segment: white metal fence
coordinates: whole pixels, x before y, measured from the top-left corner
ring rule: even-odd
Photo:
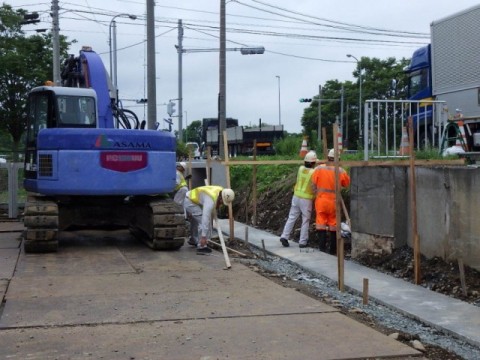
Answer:
[[[368,160],[371,157],[393,157],[398,156],[401,142],[402,132],[402,128],[407,126],[407,119],[411,116],[413,120],[414,127],[415,147],[418,149],[432,147],[438,147],[441,142],[441,138],[443,131],[448,119],[448,111],[445,101],[435,101],[431,100],[427,101],[387,100],[367,100],[364,105],[364,119],[363,130],[364,136],[364,160]]]

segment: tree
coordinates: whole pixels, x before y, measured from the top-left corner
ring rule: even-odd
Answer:
[[[9,134],[12,142],[13,160],[17,162],[20,142],[26,129],[26,101],[28,92],[34,87],[42,84],[47,80],[51,79],[53,65],[52,56],[52,38],[50,34],[38,34],[26,37],[21,28],[21,23],[24,18],[25,10],[21,9],[14,11],[10,5],[4,4],[0,8],[0,130]],[[62,54],[66,56],[66,50],[70,44],[66,42],[65,38],[61,36],[60,49]]]
[[[362,104],[365,100],[372,99],[399,99],[405,96],[405,90],[406,79],[403,69],[409,62],[405,58],[397,61],[394,57],[383,60],[375,58],[362,57],[359,63],[362,70]],[[328,80],[322,87],[322,99],[326,99],[321,103],[322,127],[326,127],[327,134],[328,146],[332,146],[332,124],[336,121],[336,117],[341,115],[341,93],[342,83],[336,80]],[[344,95],[344,132],[348,134],[350,145],[355,147],[359,138],[359,126],[358,128],[359,110],[358,102],[359,96],[359,88],[358,81],[355,83],[348,81],[343,83]],[[305,108],[301,123],[305,130],[305,134],[312,139],[318,136],[317,132],[318,126],[318,95],[315,95],[309,107]],[[353,73],[354,78],[359,78],[358,66]],[[392,88],[392,80],[395,80],[397,84],[395,92]],[[363,111],[363,103],[361,109]]]
[[[186,129],[186,137],[187,141],[185,142],[196,142],[200,145],[202,142],[202,122],[199,120],[195,120],[190,123]]]

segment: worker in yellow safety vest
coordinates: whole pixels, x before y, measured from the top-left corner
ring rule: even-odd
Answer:
[[[288,241],[296,221],[301,214],[302,220],[300,233],[299,246],[301,248],[307,247],[310,221],[312,212],[313,200],[315,198],[315,194],[311,179],[317,159],[317,154],[313,151],[309,151],[304,158],[304,165],[301,165],[298,170],[288,218],[280,238],[280,241],[284,247],[289,247],[289,242]]]
[[[215,185],[197,187],[187,192],[183,205],[186,212],[190,219],[190,238],[187,243],[197,247],[197,253],[202,254],[210,253],[212,251],[207,245],[209,236],[211,238],[211,227],[213,212],[223,204],[227,205],[233,202],[235,195],[234,190]]]
[[[174,199],[173,197],[174,202],[182,206],[183,206],[183,202],[186,194],[188,190],[187,179],[192,175],[185,176],[186,166],[186,162],[180,162],[176,164],[176,185],[174,191]]]

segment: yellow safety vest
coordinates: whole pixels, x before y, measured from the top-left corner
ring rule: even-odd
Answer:
[[[181,179],[179,184],[175,186],[175,191],[177,191],[181,188],[184,187],[188,187],[187,183],[182,173],[180,173],[180,177]]]
[[[189,195],[189,199],[196,204],[200,204],[199,199],[201,193],[202,193],[206,194],[212,198],[215,204],[216,204],[218,197],[220,193],[223,189],[223,187],[214,185],[210,185],[212,186],[206,186],[198,187],[194,189],[191,190]]]
[[[294,195],[301,198],[308,199],[315,199],[315,193],[313,189],[311,179],[314,169],[308,168],[304,166],[300,166],[297,175],[297,181],[294,188]]]

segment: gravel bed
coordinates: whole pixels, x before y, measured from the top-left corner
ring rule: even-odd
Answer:
[[[369,299],[368,305],[364,305],[362,297],[357,294],[348,291],[340,292],[336,282],[318,274],[313,274],[294,264],[288,261],[278,257],[270,256],[265,260],[261,251],[252,246],[251,250],[258,255],[258,259],[254,260],[238,260],[242,262],[257,266],[265,271],[271,272],[307,286],[312,289],[312,293],[320,297],[333,299],[336,306],[339,305],[346,310],[359,309],[383,326],[392,329],[392,332],[398,331],[416,336],[424,343],[434,345],[455,353],[467,360],[475,360],[480,359],[480,348],[471,345],[461,340],[441,331],[419,321],[408,317],[394,310],[376,302],[374,299]]]

